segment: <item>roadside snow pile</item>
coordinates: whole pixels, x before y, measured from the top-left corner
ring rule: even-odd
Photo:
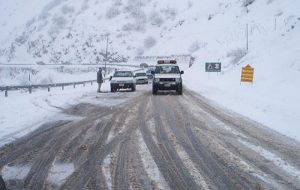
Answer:
[[[41,67],[35,66],[27,67],[15,66],[13,67],[0,67],[0,86],[20,85],[39,84],[48,84],[68,82],[72,82],[88,80],[95,80],[96,76],[97,67],[91,68],[64,68],[63,66],[55,68],[50,68],[46,66]]]
[[[264,124],[269,127],[275,130],[300,141],[300,132],[299,128],[300,118],[299,99],[300,87],[300,48],[299,43],[300,41],[299,14],[296,7],[300,7],[300,2],[294,1],[274,1],[267,4],[262,1],[256,1],[250,6],[248,6],[248,13],[240,14],[238,10],[235,12],[228,12],[220,17],[215,17],[214,22],[219,23],[218,30],[210,27],[209,23],[203,30],[214,34],[217,43],[209,43],[205,49],[198,50],[193,54],[196,58],[196,63],[184,76],[187,86],[221,105],[244,115]],[[254,69],[254,84],[240,84],[241,76],[241,67],[250,64]],[[222,73],[205,73],[205,62],[222,62]],[[246,39],[244,33],[241,36],[233,31],[246,25],[244,24],[249,22],[249,51],[245,51]],[[235,19],[231,22],[229,21],[235,14],[240,19]],[[276,18],[276,27],[274,22]]]
[[[61,113],[62,109],[67,107],[84,101],[88,102],[92,98],[96,98],[96,84],[92,86],[87,84],[85,88],[81,86],[74,89],[73,87],[65,87],[64,91],[59,88],[52,88],[50,92],[46,90],[37,90],[31,94],[24,91],[9,91],[9,97],[0,96],[0,114],[1,112],[0,121],[0,146],[12,141],[33,131],[48,121],[68,120],[81,119]],[[109,91],[109,83],[104,83],[102,90],[105,91]]]

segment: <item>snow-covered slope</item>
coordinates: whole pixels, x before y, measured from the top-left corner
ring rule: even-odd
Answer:
[[[300,130],[296,129],[300,121],[299,100],[298,96],[300,83],[300,0],[174,0],[170,1],[152,0],[32,0],[23,1],[11,0],[9,1],[0,1],[0,63],[35,63],[41,61],[47,64],[52,63],[58,64],[65,63],[100,63],[104,61],[107,42],[108,46],[109,61],[123,61],[130,60],[136,56],[190,54],[196,59],[192,68],[185,68],[185,84],[220,104],[252,118],[287,135],[300,139]],[[241,67],[247,64],[252,65],[255,69],[254,85],[240,85],[240,77]],[[204,73],[204,63],[218,61],[222,62],[222,71],[220,75]],[[248,52],[246,48],[246,28],[247,24],[249,37]]]
[[[33,63],[40,61],[47,63],[97,63],[104,60],[107,41],[107,34],[109,34],[108,41],[108,48],[111,61],[125,61],[129,57],[145,54],[152,55],[181,54],[201,52],[201,58],[211,56],[208,52],[213,52],[213,59],[223,59],[230,53],[235,54],[237,50],[244,51],[240,48],[245,48],[245,25],[249,23],[250,43],[250,49],[255,49],[256,42],[261,42],[262,36],[267,43],[275,44],[268,40],[270,35],[277,34],[278,38],[293,38],[292,33],[296,33],[298,29],[299,17],[297,11],[299,7],[297,0],[289,0],[285,1],[273,0],[232,0],[228,1],[220,0],[211,1],[207,0],[172,1],[120,0],[80,0],[76,1],[66,0],[48,0],[40,1],[36,0],[22,1],[0,1],[1,12],[0,17],[1,33],[0,37],[1,47],[0,59],[2,63]],[[275,17],[277,21],[276,31],[274,31]],[[252,2],[247,7],[244,2]]]

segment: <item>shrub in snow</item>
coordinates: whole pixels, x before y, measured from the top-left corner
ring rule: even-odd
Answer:
[[[136,52],[137,56],[138,54],[139,56],[144,54],[144,49],[142,48],[138,48]]]
[[[152,25],[156,25],[158,26],[162,25],[164,21],[162,17],[158,12],[155,11],[151,13],[150,17],[150,21]]]
[[[246,7],[252,4],[255,0],[244,0],[243,2],[243,6]]]
[[[227,57],[231,57],[232,58],[231,63],[234,64],[238,64],[243,57],[247,54],[247,50],[243,48],[239,48],[234,50],[233,50],[227,53]]]
[[[188,9],[192,7],[193,6],[193,2],[189,1],[188,4]]]
[[[75,11],[74,8],[75,7],[64,5],[61,10],[63,14],[67,14],[72,13]]]
[[[60,16],[56,16],[58,17],[55,17],[52,19],[53,23],[51,28],[50,29],[48,33],[52,36],[59,33],[60,31],[66,27],[67,21],[65,18],[66,17]]]
[[[188,50],[189,50],[190,53],[193,53],[202,48],[206,47],[207,44],[202,42],[200,42],[196,41],[192,43]]]
[[[152,37],[151,36],[147,37],[144,41],[144,47],[148,49],[149,49],[155,45],[156,44],[156,40]]]
[[[106,13],[106,18],[110,19],[114,18],[120,14],[120,13],[118,8],[113,6],[114,7],[109,8],[109,9]]]
[[[167,19],[172,19],[172,20],[176,18],[177,14],[178,14],[176,9],[172,8],[169,8],[161,10],[162,14],[163,12],[165,16]]]
[[[115,6],[121,6],[122,4],[122,0],[115,0],[114,3]]]

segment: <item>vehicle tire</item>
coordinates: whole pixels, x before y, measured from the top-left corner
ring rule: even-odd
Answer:
[[[115,92],[116,90],[116,88],[112,87],[111,88],[111,92]]]
[[[177,91],[178,95],[182,95],[182,86],[178,88]]]
[[[132,88],[132,92],[133,92],[137,89],[136,88],[134,85]]]
[[[157,89],[153,88],[152,91],[153,95],[157,95]]]

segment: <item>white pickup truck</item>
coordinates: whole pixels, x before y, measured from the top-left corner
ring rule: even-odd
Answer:
[[[112,92],[114,92],[120,89],[131,89],[131,91],[135,91],[136,89],[136,80],[134,75],[132,71],[116,71],[110,78],[111,93]]]

